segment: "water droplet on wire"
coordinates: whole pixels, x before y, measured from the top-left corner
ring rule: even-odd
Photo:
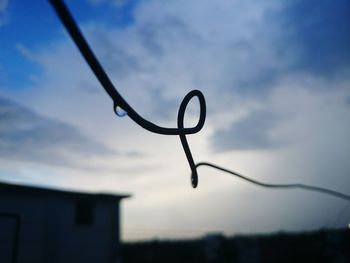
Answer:
[[[115,112],[117,116],[122,117],[126,116],[128,113],[123,109],[119,106],[116,106],[114,109]]]

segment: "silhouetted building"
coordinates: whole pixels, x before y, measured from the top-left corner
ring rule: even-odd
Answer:
[[[7,263],[44,262],[51,263],[90,262],[109,263],[120,262],[120,255],[119,204],[121,199],[129,196],[127,195],[95,194],[74,192],[0,183],[0,263]]]

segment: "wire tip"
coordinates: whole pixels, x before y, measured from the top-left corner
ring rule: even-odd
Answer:
[[[198,185],[198,178],[197,174],[192,174],[191,177],[191,183],[193,188],[196,188]]]

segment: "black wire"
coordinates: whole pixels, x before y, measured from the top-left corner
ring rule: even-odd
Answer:
[[[346,200],[350,200],[350,196],[331,190],[323,188],[301,184],[269,184],[260,182],[246,177],[232,171],[207,162],[201,162],[195,165],[187,140],[186,135],[196,133],[200,131],[205,123],[206,109],[205,98],[201,91],[197,90],[193,90],[188,93],[183,100],[180,105],[177,124],[179,128],[171,128],[161,127],[145,119],[136,112],[124,99],[117,91],[106,73],[89,46],[83,35],[80,31],[72,16],[62,0],[49,0],[61,21],[80,51],[86,61],[105,90],[113,100],[115,113],[118,106],[127,112],[128,116],[144,129],[155,133],[167,135],[179,135],[186,156],[191,169],[191,181],[194,188],[198,186],[198,180],[197,167],[202,166],[209,166],[236,176],[247,181],[263,187],[276,188],[300,188],[306,190],[319,192],[335,196]],[[184,128],[184,117],[187,106],[189,102],[193,97],[197,97],[199,101],[200,111],[199,119],[196,126],[189,128]]]
[[[145,119],[136,112],[124,99],[115,88],[108,76],[92,51],[69,11],[62,0],[49,0],[61,21],[80,51],[86,61],[105,90],[113,100],[115,113],[119,107],[126,111],[129,117],[142,127],[147,130],[155,133],[167,135],[179,135],[183,147],[191,169],[192,173],[191,181],[194,188],[197,186],[198,181],[196,169],[190,149],[187,142],[186,135],[196,133],[200,131],[205,123],[206,109],[205,98],[201,91],[195,90],[190,91],[181,102],[178,114],[178,128],[171,128],[161,127]],[[184,128],[183,122],[186,108],[189,102],[193,97],[197,97],[199,101],[200,111],[199,119],[196,126],[189,128]]]
[[[228,169],[219,166],[208,162],[200,162],[195,165],[196,168],[200,166],[208,166],[219,170],[233,175],[251,183],[264,187],[271,188],[297,188],[306,190],[310,191],[314,191],[340,198],[344,200],[350,201],[350,196],[336,191],[325,188],[309,185],[297,183],[291,184],[276,184],[264,183],[247,177]]]

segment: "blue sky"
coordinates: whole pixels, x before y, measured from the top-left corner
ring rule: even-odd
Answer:
[[[17,45],[20,44],[32,49],[36,50],[52,43],[62,35],[62,26],[54,15],[48,1],[35,1],[25,2],[14,0],[7,3],[5,19],[4,25],[1,28],[0,35],[2,42],[2,50],[1,57],[2,67],[6,69],[3,75],[3,81],[15,88],[25,88],[27,82],[30,81],[30,75],[40,72],[40,67],[35,63],[25,58],[18,50]],[[111,9],[112,3],[100,4],[87,4],[86,1],[70,1],[70,7],[75,11],[77,20],[82,23],[87,22],[92,17],[97,21],[106,25],[111,26],[124,27],[131,23],[133,19],[131,13],[137,1],[132,1],[124,5],[119,6]]]
[[[181,1],[75,0],[67,2],[88,40],[120,93],[144,117],[163,126],[176,127],[176,115],[182,99],[191,89],[200,89],[205,95],[208,108],[206,124],[200,133],[188,137],[195,161],[211,161],[259,180],[270,182],[308,183],[349,193],[350,117],[350,5],[347,0],[325,1],[221,1]],[[342,227],[348,224],[350,215],[346,202],[329,197],[300,191],[271,191],[258,188],[208,169],[199,168],[199,189],[190,189],[189,169],[178,138],[151,134],[139,127],[127,117],[119,118],[114,115],[111,101],[102,89],[67,34],[47,1],[0,1],[0,178],[5,181],[79,190],[131,193],[135,196],[123,205],[123,235],[124,239],[193,237],[215,230],[230,234],[286,230],[293,231],[316,229],[322,227]],[[190,102],[185,125],[196,124],[198,104]]]

